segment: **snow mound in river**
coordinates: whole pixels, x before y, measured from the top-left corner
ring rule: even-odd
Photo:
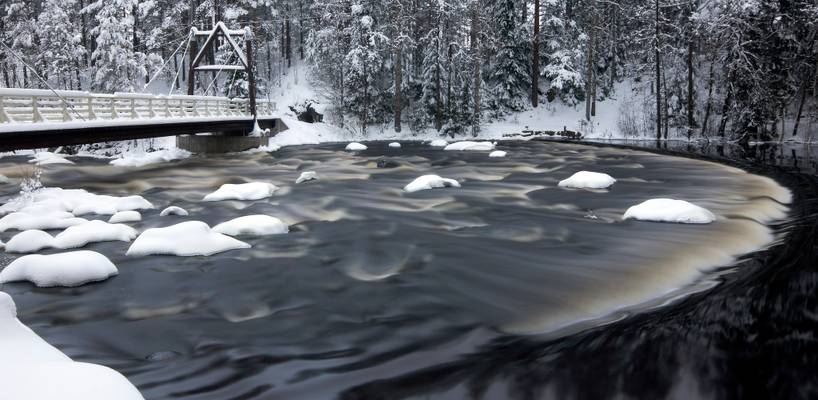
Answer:
[[[273,184],[262,182],[251,182],[242,184],[224,184],[216,191],[205,196],[203,200],[208,201],[235,200],[257,200],[269,197],[279,188]]]
[[[288,225],[277,218],[266,215],[250,215],[236,218],[226,222],[217,225],[213,227],[213,231],[232,236],[245,235],[252,235],[257,236],[281,234],[288,233]]]
[[[494,150],[495,144],[491,142],[485,141],[476,142],[474,141],[461,141],[446,145],[444,150],[453,151],[489,151]]]
[[[138,236],[125,254],[129,256],[139,256],[155,254],[161,254],[183,256],[194,256],[201,255],[206,256],[234,249],[249,248],[251,245],[214,231],[206,223],[199,221],[188,221],[167,227],[148,229]]]
[[[34,252],[44,248],[52,247],[62,249],[78,248],[94,242],[113,241],[130,241],[137,236],[137,230],[122,224],[112,224],[98,220],[91,220],[69,227],[55,237],[41,230],[26,230],[17,234],[9,240],[6,248],[7,252],[26,253]]]
[[[398,142],[392,142],[388,144],[389,149],[390,148],[401,148],[401,144]]]
[[[29,253],[38,251],[44,248],[52,247],[54,239],[50,234],[41,230],[33,229],[20,232],[11,238],[6,244],[6,251],[12,253]]]
[[[184,216],[188,216],[189,215],[188,211],[180,207],[176,206],[169,206],[161,211],[160,214],[162,217],[170,215]]]
[[[452,187],[460,187],[460,183],[453,179],[443,178],[437,175],[424,175],[417,178],[403,188],[407,192],[414,192],[422,190],[426,190],[435,188]]]
[[[305,171],[300,174],[295,183],[297,184],[308,181],[317,180],[318,178],[317,173],[314,171]]]
[[[78,218],[69,212],[63,211],[45,211],[41,213],[32,213],[19,211],[21,212],[13,212],[0,218],[0,233],[12,229],[21,231],[30,230],[64,229],[71,226],[87,222],[85,218]]]
[[[41,338],[17,319],[15,304],[9,295],[0,291],[0,352],[3,356],[3,361],[0,365],[0,398],[7,399],[48,400],[56,399],[67,400],[144,400],[136,388],[119,373],[107,367],[94,364],[75,362]]]
[[[76,216],[87,214],[112,215],[119,211],[128,211],[155,208],[152,204],[140,196],[135,195],[122,197],[94,194],[81,189],[42,188],[16,198],[0,207],[0,215],[12,212],[21,212],[41,216],[45,213],[62,212],[69,212]],[[54,229],[59,227],[40,229]],[[26,229],[36,229],[32,227]]]
[[[84,250],[79,251],[46,255],[33,254],[21,257],[13,261],[0,272],[0,283],[20,281],[29,281],[40,287],[51,287],[56,286],[75,287],[89,282],[102,281],[118,273],[116,266],[105,256],[96,252]]]
[[[128,242],[134,239],[138,234],[136,230],[124,224],[113,224],[98,220],[94,220],[72,226],[57,235],[54,239],[54,243],[53,247],[66,249],[82,247],[89,243],[109,241],[121,241]]]
[[[111,216],[108,222],[111,223],[115,223],[132,222],[141,221],[141,214],[137,211],[121,211]]]
[[[64,158],[64,155],[54,153],[50,152],[39,152],[31,155],[31,160],[28,161],[37,165],[64,164],[74,164],[74,162]]]
[[[193,154],[188,151],[176,148],[172,148],[150,152],[138,153],[134,154],[130,153],[123,154],[122,157],[110,161],[110,164],[122,167],[140,167],[148,165],[155,164],[188,158]]]
[[[433,140],[428,144],[433,147],[445,147],[449,144],[448,143],[446,140],[440,139],[435,139],[437,140]]]
[[[623,216],[623,219],[634,219],[646,221],[697,224],[705,224],[710,223],[716,220],[715,215],[707,209],[693,204],[686,201],[664,198],[657,198],[648,200],[629,208]]]
[[[347,144],[347,145],[344,150],[351,151],[362,151],[367,149],[367,146],[360,143],[354,142]]]
[[[507,153],[506,151],[498,150],[494,150],[496,151],[492,151],[489,155],[489,157],[495,158],[500,157],[504,157],[508,154]]]
[[[568,178],[563,180],[558,183],[558,187],[571,188],[604,189],[613,185],[617,180],[607,174],[587,171],[579,171]]]

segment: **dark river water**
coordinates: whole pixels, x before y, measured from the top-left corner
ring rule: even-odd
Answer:
[[[194,219],[214,225],[245,214],[270,214],[290,224],[289,235],[240,238],[253,246],[207,257],[125,256],[127,242],[96,243],[86,247],[109,256],[121,273],[108,281],[75,288],[39,289],[25,282],[2,286],[17,302],[20,320],[74,359],[108,365],[127,375],[147,399],[416,399],[657,398],[812,397],[818,384],[816,287],[815,242],[807,232],[814,227],[814,182],[797,174],[754,167],[747,169],[774,177],[792,192],[771,179],[722,164],[627,149],[534,141],[500,143],[507,158],[488,158],[486,152],[450,152],[411,142],[396,150],[375,142],[364,152],[345,152],[342,144],[284,148],[276,152],[202,157],[139,168],[119,168],[96,159],[74,159],[76,165],[43,166],[42,184],[114,195],[140,194],[158,207],[143,213],[143,221],[129,224],[140,231]],[[709,209],[720,218],[710,225],[667,224],[620,220],[627,207],[656,196],[684,199]],[[272,198],[256,201],[201,202],[202,197],[225,183],[270,182],[282,187]],[[579,170],[606,172],[619,180],[610,190],[565,190],[555,184]],[[404,193],[402,188],[416,177],[430,173],[459,180],[463,187]],[[31,173],[24,157],[0,158],[0,172],[12,178]],[[159,217],[159,211],[170,204],[186,208],[191,215]],[[320,180],[294,185],[301,171],[316,170]],[[18,187],[3,185],[3,199],[14,197]],[[15,256],[3,253],[2,266]],[[15,232],[0,234],[6,242]]]

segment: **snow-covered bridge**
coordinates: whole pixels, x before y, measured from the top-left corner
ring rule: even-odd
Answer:
[[[49,147],[63,145],[212,132],[234,135],[246,135],[253,131],[256,117],[260,128],[274,128],[277,120],[273,115],[276,107],[274,102],[262,100],[256,102],[256,116],[252,113],[249,99],[203,96],[175,95],[167,96],[131,93],[98,94],[78,91],[0,88],[0,150]]]

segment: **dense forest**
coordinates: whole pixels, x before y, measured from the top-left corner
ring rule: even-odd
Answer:
[[[639,92],[643,101],[621,108],[617,128],[624,136],[677,137],[723,137],[736,140],[794,138],[808,121],[818,121],[818,3],[814,0],[246,0],[3,0],[0,14],[2,85],[9,87],[78,89],[104,92],[144,90],[148,81],[165,82],[165,89],[186,93],[190,28],[207,29],[217,19],[232,27],[251,27],[255,48],[255,68],[261,97],[277,90],[294,68],[307,68],[310,83],[319,90],[334,113],[330,122],[364,132],[375,126],[388,126],[395,131],[433,129],[451,134],[476,132],[482,123],[522,110],[559,104],[584,108],[586,120],[592,120],[598,107],[626,90]],[[217,73],[196,83],[196,94],[244,96],[248,88],[242,72]]]

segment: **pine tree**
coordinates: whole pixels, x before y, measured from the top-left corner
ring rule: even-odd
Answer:
[[[93,90],[104,92],[133,91],[136,87],[137,79],[146,75],[144,54],[135,50],[132,38],[134,26],[134,17],[133,12],[137,0],[101,0],[90,7],[95,11],[95,19],[98,25],[90,32],[95,36],[96,48],[92,55],[93,64],[95,72],[92,83]]]
[[[518,0],[498,0],[489,2],[488,13],[488,18],[491,22],[493,39],[491,45],[495,51],[489,62],[489,69],[487,81],[491,98],[489,101],[496,115],[511,111],[522,111],[528,104],[527,99],[531,86],[531,80],[529,62],[531,53],[520,16]]]

